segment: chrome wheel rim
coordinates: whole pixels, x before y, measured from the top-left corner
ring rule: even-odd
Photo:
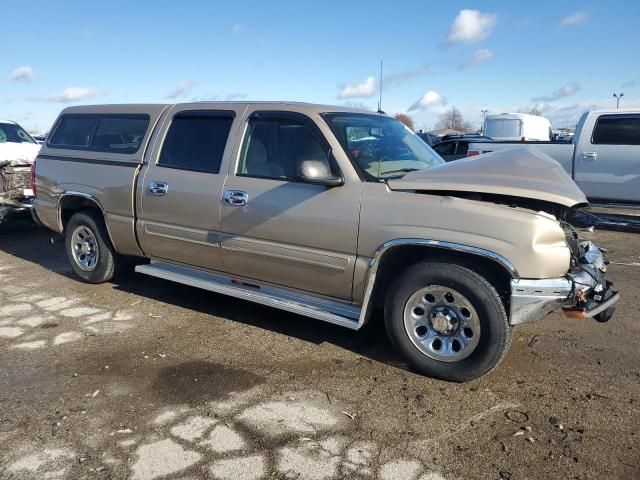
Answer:
[[[93,271],[97,265],[99,257],[99,252],[97,238],[90,228],[82,225],[77,227],[72,233],[71,246],[71,252],[74,260],[78,266],[80,268],[84,271]]]
[[[456,362],[468,357],[477,347],[481,333],[479,317],[473,305],[469,300],[456,290],[448,287],[433,285],[421,289],[412,294],[404,306],[404,324],[406,332],[412,342],[422,353],[435,360],[446,362]]]

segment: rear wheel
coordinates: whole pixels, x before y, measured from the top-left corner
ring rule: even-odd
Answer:
[[[98,215],[90,211],[85,210],[74,214],[69,221],[65,229],[65,243],[68,259],[75,273],[84,281],[90,283],[103,283],[111,280],[125,263],[124,258],[116,252],[109,238],[103,219]]]
[[[457,264],[438,262],[423,262],[413,266],[394,282],[389,291],[385,304],[385,324],[391,341],[413,368],[426,375],[452,381],[466,381],[482,376],[497,366],[508,349],[511,337],[511,328],[502,302],[494,287],[485,279],[475,272]]]

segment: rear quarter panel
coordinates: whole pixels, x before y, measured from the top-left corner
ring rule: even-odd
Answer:
[[[42,223],[50,229],[59,233],[63,233],[60,208],[65,198],[75,195],[91,198],[103,210],[106,225],[115,248],[119,253],[131,255],[140,255],[134,231],[134,183],[137,171],[141,166],[148,143],[154,129],[165,109],[163,105],[138,106],[132,105],[122,106],[75,107],[62,111],[56,125],[65,113],[82,114],[131,114],[147,114],[150,118],[149,126],[137,152],[132,154],[110,153],[77,149],[58,148],[47,144],[43,145],[36,160],[36,181],[37,193],[35,203],[36,212]],[[55,132],[55,124],[51,132]]]

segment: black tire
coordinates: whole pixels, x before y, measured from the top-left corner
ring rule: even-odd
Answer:
[[[111,242],[102,216],[90,210],[85,210],[76,213],[71,217],[65,228],[65,248],[70,265],[78,277],[83,281],[88,283],[97,284],[107,282],[114,278],[126,265],[126,259],[116,252]],[[81,226],[89,230],[95,237],[97,249],[97,260],[94,267],[90,270],[81,268],[78,261],[74,257],[72,242],[74,232]]]
[[[500,362],[509,348],[511,340],[511,330],[503,303],[495,288],[484,278],[474,271],[456,264],[440,262],[422,262],[412,266],[390,286],[385,303],[385,323],[387,332],[392,343],[397,350],[416,371],[431,377],[458,382],[468,381],[480,377],[495,368]],[[405,327],[405,305],[419,290],[430,286],[440,286],[453,289],[465,297],[470,302],[477,313],[480,331],[475,349],[471,350],[467,357],[456,361],[443,361],[432,358],[422,351],[414,344]]]

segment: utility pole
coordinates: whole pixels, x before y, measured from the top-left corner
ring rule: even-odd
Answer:
[[[482,132],[484,135],[484,127],[486,119],[486,116],[488,112],[488,109],[483,109],[481,110],[482,118]]]
[[[620,92],[622,93],[617,94],[615,93],[614,92],[613,97],[616,98],[616,107],[617,111],[619,109],[619,105],[620,101],[624,95],[624,93]]]

